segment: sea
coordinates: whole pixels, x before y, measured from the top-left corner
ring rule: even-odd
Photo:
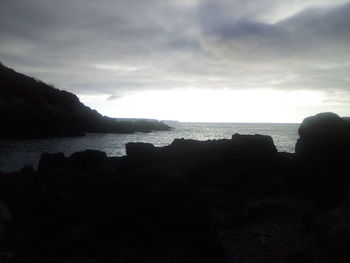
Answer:
[[[161,131],[146,133],[122,134],[88,134],[82,137],[53,138],[45,139],[17,140],[0,140],[0,171],[5,172],[10,172],[18,170],[28,164],[37,167],[41,153],[50,153],[63,152],[66,156],[70,156],[74,152],[89,149],[93,149],[103,151],[109,156],[121,156],[125,155],[125,144],[129,142],[142,142],[151,143],[157,146],[165,146],[170,144],[174,139],[179,138],[192,139],[204,141],[205,140],[229,139],[234,133],[245,134],[255,134],[270,135],[273,139],[278,151],[293,153],[296,142],[298,138],[298,129],[300,124],[292,123],[199,123],[171,122],[167,124],[174,128],[169,131]]]

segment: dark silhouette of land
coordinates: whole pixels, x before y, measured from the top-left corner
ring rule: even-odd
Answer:
[[[68,158],[61,153],[41,155],[38,171],[29,166],[10,174],[0,174],[0,252],[1,262],[199,262],[241,262],[350,262],[350,193],[349,189],[350,137],[350,122],[332,113],[323,113],[305,119],[301,125],[295,154],[278,152],[270,136],[234,134],[231,139],[204,141],[177,139],[169,146],[159,147],[143,143],[130,143],[126,145],[127,156],[121,157],[107,157],[104,152],[90,150],[74,153]]]
[[[1,121],[0,138],[13,138],[20,139],[50,137],[73,136],[81,136],[87,133],[132,133],[137,131],[142,132],[149,132],[153,130],[168,130],[171,128],[163,123],[156,120],[137,120],[129,121],[119,120],[103,116],[96,111],[91,109],[80,102],[77,96],[66,91],[57,89],[47,84],[35,79],[16,72],[6,67],[0,63],[0,117]]]

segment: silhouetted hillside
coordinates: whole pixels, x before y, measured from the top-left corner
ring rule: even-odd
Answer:
[[[61,136],[80,136],[87,132],[108,133],[132,133],[136,131],[144,132],[148,132],[152,130],[167,130],[171,128],[160,121],[153,120],[121,121],[103,116],[80,102],[77,96],[69,92],[57,89],[47,84],[28,76],[18,73],[11,69],[6,67],[0,63],[0,115],[2,126],[0,133],[0,138],[31,138]]]

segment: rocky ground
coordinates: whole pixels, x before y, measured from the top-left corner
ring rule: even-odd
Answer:
[[[176,140],[169,146],[158,148],[150,144],[130,143],[126,145],[127,157],[108,157],[102,152],[89,150],[66,157],[61,153],[42,155],[37,171],[30,167],[25,167],[20,171],[10,174],[0,174],[0,262],[7,262],[173,262],[258,262],[347,262],[350,258],[348,247],[350,239],[349,163],[349,124],[335,114],[325,113],[304,120],[299,131],[300,135],[295,154],[277,152],[271,137],[259,135],[233,135],[231,140],[222,140],[201,142],[181,139]]]

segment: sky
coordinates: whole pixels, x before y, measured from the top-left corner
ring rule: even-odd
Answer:
[[[83,103],[110,117],[147,118],[170,120],[208,122],[300,122],[306,117],[320,112],[333,111],[342,116],[350,116],[350,1],[339,0],[173,0],[26,0],[0,0],[0,60],[4,65],[68,91],[75,93]]]

